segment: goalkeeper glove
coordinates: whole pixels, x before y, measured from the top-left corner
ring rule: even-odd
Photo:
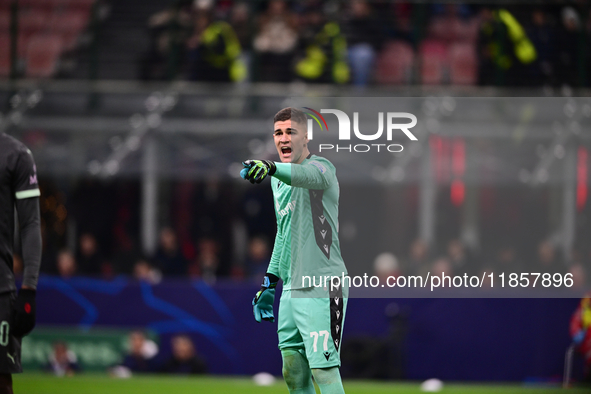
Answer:
[[[36,305],[35,301],[36,291],[31,289],[21,289],[19,292],[15,302],[13,312],[14,316],[13,323],[13,335],[17,337],[21,337],[25,336],[31,332],[35,326],[36,314]]]
[[[275,287],[276,287],[278,278],[274,276],[273,283],[267,274],[267,276],[265,276],[260,290],[256,294],[252,302],[255,320],[260,323],[263,320],[274,322],[273,306],[275,295]]]
[[[252,183],[261,183],[268,175],[272,176],[276,171],[276,166],[273,161],[265,160],[246,160],[243,164],[245,168],[241,170],[241,178],[248,180]]]

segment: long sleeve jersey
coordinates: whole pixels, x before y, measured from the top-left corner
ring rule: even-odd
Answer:
[[[271,180],[277,221],[277,233],[268,272],[282,278],[284,290],[308,288],[313,286],[313,282],[303,277],[316,278],[316,285],[326,276],[337,276],[348,275],[342,258],[338,236],[338,219],[339,187],[334,166],[327,159],[310,154],[301,164],[277,163],[277,170]]]
[[[23,286],[35,289],[37,284],[41,257],[41,241],[39,203],[40,191],[38,185],[36,167],[31,152],[22,143],[0,131],[0,293],[8,292],[16,290],[15,279],[13,271],[13,250],[15,235],[15,207],[17,214],[22,248],[22,256],[24,265]]]

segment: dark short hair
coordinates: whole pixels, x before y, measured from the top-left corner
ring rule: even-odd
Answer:
[[[300,110],[296,108],[292,107],[288,107],[279,111],[274,117],[274,123],[280,121],[293,120],[291,121],[299,123],[306,127],[307,125],[307,119],[305,114]]]

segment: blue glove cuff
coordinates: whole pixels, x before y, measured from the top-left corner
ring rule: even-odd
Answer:
[[[265,276],[263,280],[263,282],[262,287],[269,288],[275,288],[277,284],[277,282],[271,282],[270,278],[267,276]]]

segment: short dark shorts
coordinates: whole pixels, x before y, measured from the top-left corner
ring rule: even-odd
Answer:
[[[22,372],[21,357],[21,338],[12,335],[13,313],[13,309],[16,298],[16,292],[0,293],[0,373],[10,374]]]

